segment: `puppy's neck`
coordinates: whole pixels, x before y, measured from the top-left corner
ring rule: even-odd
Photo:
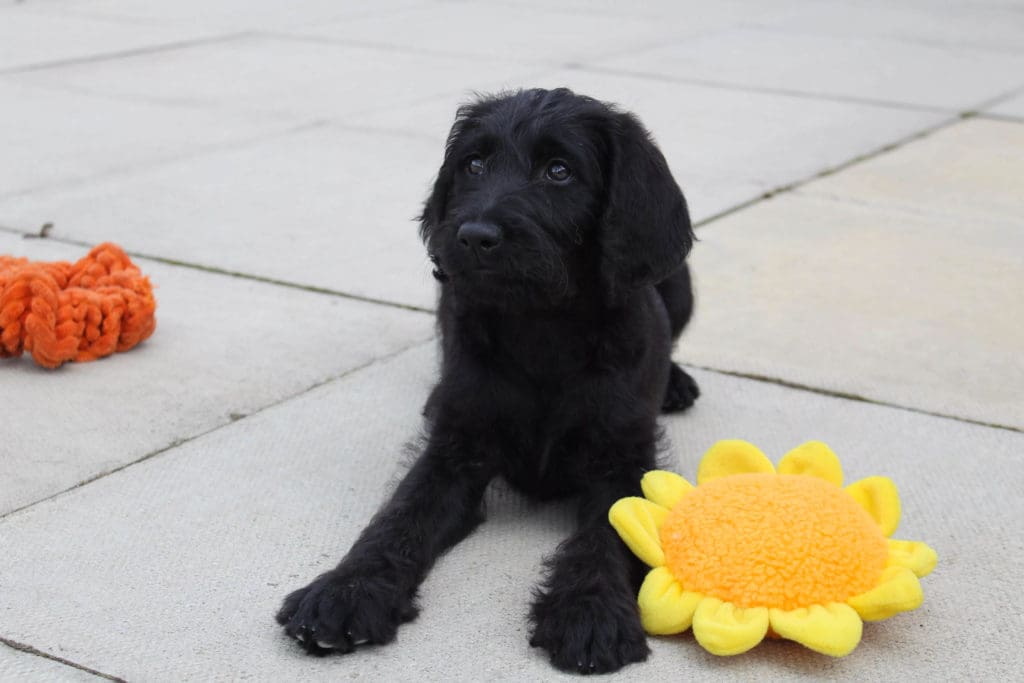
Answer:
[[[634,357],[646,343],[644,336],[636,334],[641,327],[637,319],[648,297],[638,291],[637,297],[630,297],[620,306],[610,307],[603,297],[574,301],[571,306],[554,308],[496,307],[476,306],[457,308],[450,304],[439,311],[442,333],[446,343],[456,345],[460,351],[472,355],[485,365],[506,370],[514,368],[536,380],[553,381],[582,372],[587,368],[620,362],[625,358]]]

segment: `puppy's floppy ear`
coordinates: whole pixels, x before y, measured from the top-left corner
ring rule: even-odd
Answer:
[[[632,289],[660,282],[682,264],[692,244],[693,235],[686,202],[680,189],[672,176],[665,158],[652,141],[649,134],[635,117],[626,113],[614,113],[608,130],[608,169],[606,173],[606,204],[599,235],[601,251],[601,272],[611,298],[615,299]]]
[[[453,158],[451,141],[449,143],[445,156],[430,194],[424,204],[422,212],[419,217],[420,225],[420,236],[426,242],[444,218],[446,212],[448,199],[452,189],[456,163]],[[454,127],[451,136],[456,134]]]

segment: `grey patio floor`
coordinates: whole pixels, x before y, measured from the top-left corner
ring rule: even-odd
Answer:
[[[808,0],[483,2],[178,0],[161,4],[122,0],[0,0],[0,253],[73,262],[102,240],[122,243],[157,286],[159,329],[138,349],[93,363],[43,370],[25,358],[0,363],[0,680],[566,680],[528,645],[527,605],[543,559],[572,528],[569,507],[532,505],[498,484],[488,493],[488,522],[440,561],[421,590],[423,613],[390,646],[310,659],[284,638],[272,617],[282,596],[336,562],[401,474],[435,370],[432,278],[413,220],[436,170],[454,107],[475,91],[561,84],[635,110],[653,131],[692,205],[700,239],[692,254],[699,310],[676,352],[705,392],[692,411],[666,419],[670,466],[690,478],[704,449],[723,437],[752,440],[774,457],[812,437],[832,444],[851,479],[882,473],[897,481],[905,510],[897,537],[929,542],[941,556],[920,610],[866,627],[862,645],[837,661],[779,641],[728,660],[707,655],[690,636],[651,639],[652,657],[615,675],[624,680],[1010,680],[1021,674],[1024,443],[1024,2],[1009,0]],[[47,239],[30,238],[52,222]]]

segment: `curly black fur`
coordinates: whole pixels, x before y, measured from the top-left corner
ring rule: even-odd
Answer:
[[[643,570],[607,524],[607,509],[620,497],[638,494],[641,475],[655,466],[658,412],[688,408],[700,392],[692,379],[669,359],[672,345],[691,315],[692,297],[685,257],[693,241],[686,203],[661,154],[635,116],[565,89],[536,89],[483,98],[459,110],[439,174],[421,218],[421,232],[440,284],[439,324],[442,340],[441,378],[426,404],[428,439],[422,455],[340,564],[286,599],[276,619],[311,652],[350,651],[360,644],[392,641],[400,623],[416,617],[416,589],[437,557],[468,534],[482,518],[481,500],[489,481],[498,475],[534,498],[579,497],[579,527],[549,561],[547,576],[532,605],[533,645],[544,648],[558,668],[585,673],[613,671],[649,653],[636,610],[635,589]]]

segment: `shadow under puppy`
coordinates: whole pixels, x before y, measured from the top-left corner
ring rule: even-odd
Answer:
[[[641,475],[655,467],[659,412],[687,409],[700,392],[692,379],[669,359],[672,345],[691,316],[692,294],[685,258],[693,238],[685,200],[662,155],[636,117],[565,89],[535,89],[483,98],[458,110],[439,175],[421,216],[421,231],[440,283],[441,374],[425,408],[428,438],[424,451],[339,565],[286,598],[276,620],[311,653],[350,652],[359,644],[391,642],[400,624],[417,616],[416,590],[438,555],[466,536],[482,519],[482,499],[488,483],[498,475],[532,498],[579,497],[578,527],[549,560],[547,578],[533,599],[531,644],[546,649],[557,668],[585,673],[607,672],[646,658],[649,650],[639,621],[635,590],[643,571],[606,520],[609,506],[620,497],[640,494]]]

